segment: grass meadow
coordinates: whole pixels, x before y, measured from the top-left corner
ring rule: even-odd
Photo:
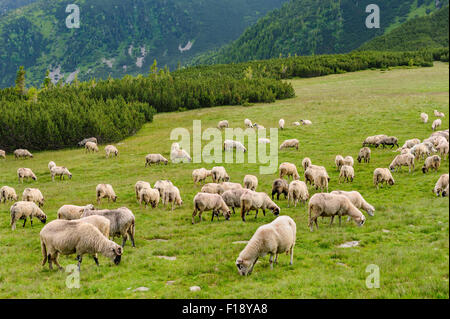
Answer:
[[[416,162],[416,169],[411,175],[406,168],[394,175],[396,185],[377,189],[373,186],[372,175],[375,168],[388,166],[396,154],[391,149],[373,148],[371,164],[358,164],[356,159],[363,140],[370,135],[385,134],[398,136],[400,145],[409,138],[426,139],[432,132],[433,110],[438,109],[446,114],[441,130],[449,128],[449,64],[436,62],[433,68],[398,68],[385,71],[373,70],[307,79],[291,79],[297,97],[270,104],[259,104],[247,107],[230,106],[156,115],[153,123],[146,124],[136,135],[116,144],[120,152],[118,159],[106,159],[103,144],[97,154],[87,154],[79,148],[35,153],[32,160],[16,160],[9,154],[6,160],[0,160],[0,186],[7,185],[14,187],[20,198],[25,187],[38,187],[47,199],[43,209],[50,221],[55,219],[58,208],[64,204],[95,204],[95,186],[100,183],[112,183],[118,197],[117,203],[101,202],[100,208],[129,207],[136,216],[136,249],[127,242],[121,264],[117,266],[103,256],[99,257],[101,267],[96,267],[92,258],[85,256],[81,270],[81,287],[73,290],[66,287],[67,273],[42,267],[39,234],[43,225],[36,220],[32,229],[29,223],[13,232],[10,227],[9,203],[0,205],[0,298],[449,298],[449,199],[435,197],[431,191],[440,175],[449,171],[449,161],[445,160],[438,172],[421,173],[422,162]],[[307,225],[307,210],[304,205],[288,208],[285,198],[275,202],[281,207],[281,215],[290,215],[298,225],[293,265],[289,266],[289,256],[280,255],[278,264],[270,271],[268,256],[261,258],[250,277],[239,277],[235,264],[236,258],[245,245],[232,242],[249,240],[258,227],[276,218],[269,212],[265,217],[260,213],[256,221],[251,214],[243,224],[238,213],[229,220],[210,221],[211,212],[205,212],[203,222],[192,225],[193,197],[202,187],[193,185],[191,174],[193,169],[202,167],[211,168],[217,164],[171,164],[144,168],[145,154],[160,153],[169,158],[172,128],[183,127],[192,131],[192,120],[202,120],[202,129],[216,126],[219,120],[227,119],[232,127],[243,127],[245,117],[268,128],[278,126],[278,119],[285,118],[288,127],[279,133],[279,143],[286,139],[297,138],[300,142],[300,149],[280,151],[278,165],[285,161],[295,163],[304,181],[301,159],[309,156],[314,164],[326,166],[331,179],[329,190],[357,190],[376,208],[375,217],[368,216],[365,225],[359,228],[353,222],[329,225],[329,219],[319,220],[319,230],[311,233]],[[157,179],[170,179],[179,187],[184,204],[172,212],[162,208],[140,208],[135,198],[134,185],[138,180],[148,181],[153,185]],[[259,175],[259,164],[224,164],[233,182],[242,182],[245,174],[253,174],[259,177],[258,191],[270,193],[272,182],[278,175]],[[338,173],[333,164],[336,154],[351,155],[355,158],[355,181],[338,185]],[[70,169],[73,179],[52,182],[47,165],[51,160]],[[366,266],[376,264],[380,270],[380,288],[368,289],[366,285]],[[36,174],[39,181],[18,183],[16,171],[19,167],[30,167]],[[294,127],[291,122],[309,118],[314,124],[309,127]],[[76,264],[75,256],[60,256],[61,266]],[[341,243],[357,240],[361,245],[351,248],[338,248]],[[429,114],[430,122],[424,125],[420,120],[422,110]],[[200,292],[190,292],[189,287],[195,285],[202,287]],[[147,292],[132,292],[136,287],[149,287]],[[175,256],[176,260],[161,259],[156,256]],[[310,197],[317,191],[309,187]]]

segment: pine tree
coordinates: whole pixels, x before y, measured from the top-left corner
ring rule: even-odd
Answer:
[[[15,82],[16,86],[16,91],[19,95],[23,95],[22,96],[26,94],[26,89],[25,84],[26,86],[26,81],[25,76],[26,72],[23,66],[20,66],[19,70],[18,70]]]

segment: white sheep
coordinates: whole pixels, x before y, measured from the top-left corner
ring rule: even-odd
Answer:
[[[139,192],[142,190],[140,189],[146,188],[151,189],[151,187],[150,183],[143,181],[138,181],[137,183],[136,181],[135,188],[136,200],[140,201],[139,200]]]
[[[379,184],[381,184],[385,183],[391,185],[391,186],[395,184],[395,181],[391,174],[390,170],[387,168],[376,168],[374,171],[373,178],[373,182],[377,189],[379,188]]]
[[[306,184],[310,183],[311,185],[315,185],[315,182],[316,176],[322,175],[327,177],[327,180],[329,183],[330,179],[326,170],[325,167],[321,166],[313,165],[311,163],[305,171],[304,175]]]
[[[415,156],[409,153],[405,153],[407,154],[403,154],[397,155],[391,163],[389,167],[390,170],[394,172],[394,171],[398,171],[400,170],[402,166],[408,166],[409,170],[409,172],[414,171],[415,167],[415,162],[414,164]]]
[[[6,152],[5,151],[0,149],[0,158],[6,159]]]
[[[212,179],[214,183],[218,183],[222,181],[227,182],[231,179],[230,178],[226,171],[226,169],[222,166],[212,167]]]
[[[29,150],[23,149],[16,149],[13,153],[15,157],[15,159],[24,158],[33,158],[33,154],[28,151]]]
[[[163,198],[163,196],[165,188],[170,187],[168,186],[173,186],[173,183],[169,180],[157,180],[159,181],[155,182],[154,187],[156,189],[159,191],[161,199]]]
[[[19,182],[23,183],[23,179],[26,178],[27,180],[30,178],[35,181],[37,181],[37,177],[36,176],[32,171],[31,169],[27,168],[19,168],[17,171]]]
[[[204,168],[199,168],[201,169],[197,169],[193,170],[192,175],[193,181],[196,186],[199,183],[205,182],[207,178],[207,177],[212,176],[212,171]]]
[[[236,151],[240,151],[245,153],[247,151],[245,147],[241,142],[232,140],[225,140],[223,144],[223,150],[226,151],[234,151],[232,150],[236,149]]]
[[[168,207],[170,203],[171,205],[171,209],[173,212],[174,208],[174,205],[182,206],[183,202],[181,198],[179,189],[175,186],[174,185],[170,185],[165,188],[163,193],[162,200],[164,207]]]
[[[309,120],[300,120],[300,123],[303,125],[312,125],[312,122]]]
[[[275,216],[279,215],[280,209],[269,197],[266,193],[260,192],[256,192],[249,190],[242,195],[240,199],[241,203],[241,218],[245,223],[245,214],[252,210],[256,210],[255,218],[256,220],[258,213],[259,209],[263,209],[262,210],[265,217],[265,210],[270,209]]]
[[[178,163],[183,162],[183,163],[192,161],[192,159],[187,151],[183,149],[175,149],[171,151],[170,158],[172,163]]]
[[[235,208],[240,208],[240,199],[243,194],[249,190],[244,188],[236,189],[238,188],[234,189],[231,189],[226,191],[222,193],[222,197],[227,206],[233,210],[233,214],[235,214]]]
[[[194,206],[194,210],[192,214],[192,224],[194,224],[194,218],[198,213],[200,221],[202,221],[202,213],[205,211],[212,211],[212,216],[211,221],[213,221],[215,215],[219,219],[219,212],[223,212],[222,213],[226,220],[229,220],[231,213],[229,208],[221,196],[217,194],[203,193],[198,193],[193,200]]]
[[[106,158],[109,158],[110,156],[111,155],[115,155],[113,156],[117,157],[119,152],[117,148],[115,146],[111,145],[107,145],[105,148]]]
[[[100,204],[102,198],[107,198],[109,203],[110,199],[111,200],[116,203],[117,197],[113,189],[112,185],[108,184],[98,184],[96,187],[96,195],[97,203]]]
[[[233,189],[241,189],[243,188],[241,184],[237,183],[229,182],[223,182],[219,185],[221,185],[223,190],[225,191]]]
[[[222,129],[230,127],[229,126],[229,124],[227,120],[223,120],[219,122],[217,126],[218,129]]]
[[[366,138],[362,145],[363,147],[368,146],[378,146],[380,140],[389,137],[386,135],[376,135],[374,136],[370,136]]]
[[[440,156],[436,155],[435,155],[428,157],[425,161],[424,166],[423,164],[422,170],[424,174],[428,172],[430,169],[434,169],[437,172],[440,167],[441,163],[441,159]]]
[[[145,158],[145,167],[150,166],[152,165],[150,164],[156,164],[163,163],[166,165],[168,164],[168,160],[163,156],[160,154],[147,154]]]
[[[88,142],[93,142],[97,144],[97,138],[93,137],[89,138],[87,138],[82,140],[82,141],[78,143],[78,146],[86,146],[84,145]]]
[[[448,160],[449,152],[449,142],[445,141],[442,141],[436,148],[436,149],[439,153],[441,157],[445,160],[446,156]]]
[[[442,193],[442,197],[448,197],[449,195],[450,190],[449,189],[449,185],[447,185],[447,186],[443,192]]]
[[[339,216],[339,227],[341,224],[341,217],[345,215],[349,216],[354,220],[357,225],[361,227],[365,222],[365,217],[352,203],[346,196],[342,195],[336,195],[324,193],[317,193],[312,196],[308,205],[309,225],[311,232],[313,231],[313,223],[315,223],[317,230],[318,228],[317,218],[321,216],[324,217],[331,217],[330,225],[332,224],[335,216]]]
[[[306,203],[309,198],[309,193],[306,184],[302,181],[293,181],[289,184],[288,193],[288,207],[290,207],[290,204],[291,200],[294,204],[294,207],[296,207],[299,200],[304,204]]]
[[[97,253],[100,253],[106,257],[112,259],[117,266],[120,262],[122,254],[122,247],[104,236],[97,227],[89,223],[83,222],[55,220],[44,227],[40,232],[41,250],[43,256],[42,267],[48,260],[49,269],[53,269],[53,262],[59,269],[63,269],[58,262],[58,258],[59,254],[68,255],[75,253],[77,256],[79,271],[81,264],[83,255],[88,254],[92,255],[97,265],[98,265]],[[65,224],[61,228],[61,222]]]
[[[128,238],[129,238],[133,247],[135,247],[134,237],[135,235],[135,217],[131,210],[126,207],[122,207],[117,209],[111,210],[95,210],[85,209],[81,217],[83,218],[89,216],[95,215],[99,215],[107,218],[110,222],[110,235],[114,240],[114,237],[123,237],[122,246],[123,248]]]
[[[296,148],[297,151],[299,147],[299,141],[296,139],[288,139],[290,140],[286,140],[281,144],[279,149],[281,150],[285,148]]]
[[[35,188],[27,188],[23,191],[22,200],[23,201],[27,201],[34,202],[40,206],[38,207],[42,207],[43,206],[45,201],[44,197],[39,189]]]
[[[253,128],[253,125],[251,121],[252,120],[246,119],[245,118],[244,123],[245,127],[249,128]]]
[[[279,122],[279,128],[283,130],[285,125],[285,123],[284,119],[280,119]]]
[[[270,139],[266,138],[259,138],[258,141],[259,144],[270,144],[271,140],[270,142]]]
[[[303,159],[302,162],[302,166],[304,171],[306,171],[307,168],[311,165],[312,165],[311,159],[307,157]]]
[[[54,181],[55,176],[60,176],[60,180],[64,180],[64,176],[68,176],[69,179],[73,178],[71,172],[65,167],[55,166],[53,167],[52,167],[50,171],[51,175],[52,181]]]
[[[344,165],[344,157],[341,155],[336,155],[335,160],[335,164],[338,171],[340,171],[342,166]]]
[[[341,182],[341,177],[344,181],[349,182],[353,182],[353,180],[355,176],[354,168],[351,166],[347,165],[343,165],[341,168],[339,178],[339,185]]]
[[[358,191],[346,191],[336,190],[338,191],[333,191],[329,194],[336,195],[343,195],[347,197],[352,203],[356,208],[361,209],[367,212],[370,216],[374,216],[375,210],[375,208],[366,201]]]
[[[435,119],[437,120],[433,121],[432,126],[432,130],[434,131],[439,127],[443,124],[442,123],[441,119]]]
[[[264,129],[266,128],[262,125],[260,125],[256,123],[254,123],[253,125],[253,129],[254,128],[258,130]]]
[[[57,166],[55,162],[51,161],[48,163],[48,168],[50,172],[52,168]]]
[[[25,227],[26,221],[29,216],[31,225],[33,225],[33,217],[38,218],[42,223],[46,224],[47,217],[43,211],[33,202],[25,201],[18,201],[11,206],[10,211],[11,222],[10,223],[12,230],[16,230],[16,222],[21,219],[25,220],[24,221],[23,227]]]
[[[7,199],[9,201],[17,201],[18,199],[18,197],[14,188],[7,186],[2,186],[4,187],[0,188],[0,203],[6,203]]]
[[[148,204],[149,204],[153,207],[151,208],[155,208],[157,207],[159,203],[160,197],[159,191],[157,189],[147,188],[142,188],[139,192],[139,203],[141,207],[143,201],[145,205],[146,209]]]
[[[300,178],[296,167],[295,164],[286,162],[283,163],[279,165],[279,178],[281,179],[285,177],[286,176],[288,177],[288,181],[291,177],[295,180],[299,180]]]
[[[250,189],[254,191],[255,191],[258,185],[258,179],[256,176],[252,175],[245,175],[243,182],[244,186],[244,188]]]
[[[322,193],[325,189],[328,194],[328,186],[329,178],[325,170],[319,170],[317,171],[316,171],[313,178],[314,178],[314,185],[316,189],[321,189]]]
[[[360,149],[357,160],[360,164],[363,159],[365,163],[369,163],[370,161],[371,155],[371,151],[368,147],[364,147]]]
[[[445,114],[436,110],[434,110],[434,115],[437,117],[445,117]]]
[[[278,258],[278,254],[286,252],[290,254],[290,266],[293,262],[294,249],[296,238],[296,224],[293,219],[288,216],[278,216],[275,220],[268,224],[259,227],[246,246],[241,252],[236,260],[236,264],[239,274],[243,276],[246,276],[251,274],[256,263],[259,258],[265,256],[266,254],[270,254],[269,262],[272,270],[273,268],[273,262],[277,263]],[[273,258],[275,254],[275,259]]]
[[[296,121],[291,124],[295,126],[300,126],[301,125],[300,122]]]
[[[201,192],[215,194],[220,194],[224,193],[224,189],[222,185],[217,183],[207,183],[202,187]]]
[[[99,149],[97,144],[93,142],[86,142],[85,147],[85,151],[86,153],[91,152],[99,152]]]
[[[407,148],[409,149],[415,146],[416,145],[421,143],[421,141],[419,139],[415,138],[414,139],[406,140],[403,146],[401,147],[402,149]]]
[[[428,115],[425,113],[421,113],[421,121],[422,119],[423,123],[427,123],[428,121]]]
[[[344,165],[350,166],[353,167],[354,165],[354,160],[352,156],[346,156],[344,159]]]
[[[449,174],[442,174],[436,183],[434,189],[433,188],[433,193],[435,193],[438,197],[447,187],[448,189],[449,181]]]
[[[94,205],[90,204],[88,204],[84,206],[68,205],[64,205],[62,207],[61,206],[57,212],[57,217],[58,219],[71,220],[75,220],[80,219],[85,209],[94,210]]]

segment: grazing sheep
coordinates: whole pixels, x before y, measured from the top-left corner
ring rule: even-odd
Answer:
[[[309,203],[308,207],[309,221],[309,226],[312,233],[313,229],[313,223],[315,223],[317,230],[318,228],[317,218],[320,216],[325,217],[331,217],[330,225],[332,224],[335,216],[337,215],[339,218],[339,226],[341,226],[341,217],[345,215],[349,216],[354,220],[357,225],[361,227],[365,222],[365,217],[352,203],[346,196],[342,195],[335,195],[324,193],[317,193],[312,196]]]
[[[84,145],[88,142],[92,142],[96,144],[98,143],[96,138],[94,137],[90,137],[92,138],[87,138],[82,140],[82,141],[78,143],[78,146],[86,146]]]
[[[258,141],[259,144],[270,144],[270,139],[266,138],[259,138]]]
[[[330,178],[324,166],[310,165],[305,171],[304,175],[305,177],[305,183],[309,183],[308,182],[312,185],[315,185],[315,177],[320,174],[321,175],[325,175],[327,178],[328,183],[330,180]],[[322,174],[319,173],[323,172],[322,173]]]
[[[4,187],[0,188],[0,203],[6,203],[7,199],[9,201],[17,201],[18,199],[18,197],[14,188],[7,186],[2,186]]]
[[[256,123],[254,123],[253,128],[257,129],[258,130],[266,128],[265,127]]]
[[[300,178],[296,167],[295,164],[294,164],[286,162],[284,163],[282,163],[279,167],[279,178],[281,179],[285,177],[283,176],[287,176],[289,181],[290,176],[291,177],[295,180],[299,180]]]
[[[446,187],[448,190],[449,180],[449,174],[442,174],[436,183],[434,189],[433,188],[433,193],[434,193],[439,197],[440,194],[445,191]],[[447,194],[448,196],[448,191]]]
[[[97,203],[100,204],[102,198],[107,198],[109,203],[110,199],[111,200],[114,202],[116,202],[117,198],[112,186],[109,184],[98,184],[96,188],[96,195]]]
[[[307,157],[303,159],[302,162],[302,166],[304,171],[306,171],[307,168],[311,165],[312,165],[311,159]]]
[[[202,213],[205,211],[212,211],[212,216],[211,221],[213,221],[215,215],[219,220],[219,212],[223,212],[222,213],[226,220],[230,220],[229,219],[231,215],[231,211],[220,195],[216,194],[203,193],[199,193],[193,198],[194,206],[194,210],[192,216],[192,224],[194,224],[194,218],[198,213],[200,221],[202,221]]]
[[[164,192],[162,198],[163,203],[164,207],[169,206],[169,204],[172,204],[171,207],[172,212],[174,209],[174,205],[182,206],[183,202],[181,198],[179,189],[175,186],[171,185],[164,188]]]
[[[338,171],[340,171],[342,166],[344,165],[344,160],[343,156],[339,155],[338,154],[335,158],[335,164]]]
[[[27,188],[23,191],[22,200],[23,201],[28,201],[33,202],[39,205],[39,207],[45,206],[44,205],[45,200],[40,190],[35,188]]]
[[[300,120],[300,123],[303,125],[312,125],[312,122],[309,120]]]
[[[53,263],[60,269],[64,269],[58,262],[58,258],[59,254],[66,255],[76,253],[78,262],[78,269],[80,270],[83,255],[88,254],[92,255],[97,265],[99,265],[96,255],[99,253],[110,259],[117,265],[120,263],[122,252],[122,247],[107,238],[92,224],[85,222],[55,220],[44,227],[40,233],[41,249],[43,257],[42,266],[48,261],[49,269],[53,269]]]
[[[391,174],[390,170],[387,168],[376,168],[374,171],[373,178],[373,182],[375,186],[379,189],[379,184],[381,184],[385,183],[391,185],[391,186],[395,184],[395,181]]]
[[[445,160],[446,156],[448,160],[449,152],[449,142],[445,141],[442,141],[436,148],[436,149],[439,153],[441,157]]]
[[[168,164],[168,160],[160,154],[147,154],[145,158],[145,167],[150,166],[152,165],[150,164],[156,164],[163,163],[166,165]]]
[[[441,159],[440,156],[436,155],[435,155],[428,157],[425,161],[424,166],[423,164],[422,170],[424,174],[428,172],[430,169],[434,169],[437,172],[439,168],[441,163]]]
[[[294,204],[294,207],[296,207],[299,200],[304,204],[306,203],[309,198],[309,193],[306,184],[302,181],[293,181],[289,184],[288,193],[288,207],[290,207],[290,204],[291,200]]]
[[[50,172],[52,168],[55,167],[56,167],[56,166],[55,162],[51,161],[48,163],[48,166]]]
[[[213,167],[211,171],[212,171],[212,179],[214,183],[218,183],[222,181],[224,182],[228,182],[230,179],[230,178],[225,169],[223,166],[216,166],[218,167]]]
[[[445,189],[442,193],[442,197],[448,197],[449,195],[449,185],[447,185],[447,187]]]
[[[94,210],[94,205],[90,204],[83,206],[69,205],[65,205],[61,206],[57,212],[57,217],[58,219],[71,220],[75,220],[80,219],[85,209],[92,210]]]
[[[421,141],[419,139],[415,138],[413,139],[412,139],[405,141],[404,146],[403,144],[402,149],[407,148],[409,149],[415,146],[416,145],[421,143]]]
[[[201,169],[197,169],[193,170],[192,175],[193,181],[196,186],[199,183],[205,182],[207,178],[207,177],[212,176],[212,171],[204,168],[199,168]]]
[[[92,151],[93,152],[99,152],[99,149],[97,144],[93,142],[86,142],[85,147],[86,154],[87,153]]]
[[[322,193],[325,189],[328,194],[328,184],[329,178],[326,172],[327,171],[319,170],[318,170],[314,176],[314,185],[316,189],[321,189]]]
[[[173,149],[171,152],[170,156],[172,164],[173,163],[178,163],[183,162],[183,163],[192,161],[192,159],[187,151],[183,149]]]
[[[277,200],[279,200],[279,198],[280,194],[284,194],[285,199],[287,198],[288,194],[289,185],[287,181],[283,179],[275,179],[272,186],[272,199],[274,199],[274,195],[277,194]]]
[[[350,166],[353,167],[354,165],[354,160],[352,156],[346,156],[344,159],[344,165]]]
[[[243,144],[241,142],[232,140],[225,140],[223,144],[223,150],[226,151],[234,151],[232,150],[236,149],[236,151],[240,151],[245,153],[247,150]]]
[[[284,129],[285,123],[284,119],[280,119],[279,122],[279,127],[282,131]]]
[[[138,181],[137,183],[136,181],[135,188],[136,200],[140,201],[139,200],[139,192],[144,188],[152,189],[150,183],[143,181]]]
[[[378,144],[381,139],[389,137],[386,135],[376,135],[374,136],[370,136],[366,138],[362,145],[362,147],[369,146],[377,146],[380,144]]]
[[[23,179],[26,178],[27,180],[30,178],[35,181],[37,181],[37,177],[36,176],[32,171],[31,169],[27,168],[19,168],[17,171],[19,182],[23,183]]]
[[[33,158],[33,155],[28,150],[24,149],[16,149],[13,153],[15,157],[15,159],[24,158]]]
[[[6,152],[5,151],[0,149],[0,158],[6,159]]]
[[[424,143],[418,144],[411,148],[410,150],[410,154],[414,155],[415,159],[421,160],[419,159],[424,159],[431,154],[430,148],[425,144],[428,142],[424,142]]]
[[[222,185],[217,183],[207,183],[202,187],[201,192],[205,193],[218,194],[223,194],[225,190],[224,189]]]
[[[441,136],[445,138],[446,138],[447,141],[449,141],[449,129],[447,129],[443,131],[439,131],[433,132],[431,136]]]
[[[24,221],[23,227],[25,227],[26,221],[29,216],[31,225],[33,225],[33,217],[38,218],[42,223],[46,224],[47,217],[43,211],[33,202],[25,201],[18,201],[11,206],[10,211],[11,221],[10,223],[12,230],[16,230],[16,222],[21,219],[25,220]]]
[[[380,145],[384,146],[382,147],[385,148],[387,144],[389,146],[391,146],[391,149],[395,146],[399,147],[398,142],[398,138],[397,138],[393,136],[388,136],[390,137],[383,137],[378,140],[376,144],[375,143],[376,148]]]
[[[255,191],[258,185],[258,179],[256,176],[252,175],[245,175],[243,183],[244,184],[244,188],[250,189],[254,191]]]
[[[110,156],[111,155],[115,155],[113,156],[117,157],[119,152],[117,148],[115,146],[111,145],[107,145],[105,148],[106,158],[109,158]]]
[[[367,212],[370,216],[374,216],[375,208],[367,202],[365,200],[359,192],[355,191],[344,191],[336,190],[338,191],[333,191],[329,194],[334,195],[343,195],[347,197],[352,203],[356,208],[361,209]]]
[[[154,188],[158,190],[160,194],[161,199],[162,198],[164,193],[165,188],[170,187],[168,186],[173,186],[173,183],[169,180],[157,180],[159,181],[155,182]]]
[[[246,119],[245,118],[244,123],[245,127],[249,128],[253,128],[253,125],[251,121],[252,120]]]
[[[409,153],[405,153],[407,154],[403,154],[397,155],[391,163],[389,167],[389,168],[392,172],[400,170],[402,166],[408,166],[409,170],[409,172],[414,171],[415,167],[415,162],[414,164],[415,156]]]
[[[421,113],[421,121],[422,119],[423,123],[427,123],[428,121],[428,115],[425,113]]]
[[[89,216],[95,215],[99,215],[107,218],[110,222],[110,235],[114,240],[114,237],[123,237],[122,245],[123,248],[128,238],[130,239],[133,247],[135,247],[134,237],[135,233],[135,217],[131,210],[125,207],[122,207],[114,210],[95,210],[85,209],[81,217],[83,218]]]
[[[436,110],[434,110],[434,115],[437,117],[445,117],[445,114]]]
[[[69,179],[73,178],[72,177],[72,175],[69,170],[65,167],[53,166],[50,171],[51,175],[52,181],[54,181],[55,176],[60,176],[60,180],[64,180],[64,176],[68,176]]]
[[[237,183],[227,182],[223,182],[219,185],[221,185],[224,191],[224,192],[228,190],[235,189],[241,189],[243,188],[241,184]]]
[[[292,125],[297,126],[301,126],[300,122],[296,121],[292,123]]]
[[[437,120],[433,121],[432,126],[432,130],[434,131],[439,127],[443,124],[442,123],[441,119],[435,119]]]
[[[145,205],[146,209],[148,204],[149,204],[153,207],[151,208],[155,208],[157,207],[159,203],[160,197],[159,191],[157,189],[147,188],[142,188],[139,192],[139,203],[141,207],[143,201]]]
[[[229,124],[227,120],[223,120],[219,122],[217,128],[220,129],[228,128],[229,126]]]
[[[272,201],[266,193],[260,192],[256,192],[249,190],[241,196],[240,200],[241,202],[241,218],[245,223],[245,214],[252,210],[256,210],[255,219],[257,218],[258,212],[261,208],[265,217],[265,210],[270,209],[275,216],[278,216],[280,212],[280,208]]]
[[[259,258],[265,256],[266,254],[270,254],[269,262],[272,270],[273,268],[273,262],[277,263],[278,254],[286,252],[290,254],[290,265],[293,265],[293,257],[296,238],[296,224],[293,219],[288,216],[278,216],[275,220],[268,224],[259,227],[246,246],[241,252],[236,260],[236,264],[239,274],[243,276],[246,276],[251,274],[256,263]],[[275,254],[275,261],[273,257]]]
[[[352,166],[347,165],[343,165],[341,168],[339,178],[339,185],[341,182],[341,177],[344,181],[345,182],[353,182],[354,176],[355,176],[354,169]]]
[[[233,210],[233,214],[235,214],[235,208],[240,208],[240,199],[243,194],[248,191],[248,189],[242,188],[240,189],[233,189],[225,191],[222,195],[221,195],[224,201],[227,205],[229,207]]]
[[[287,148],[296,148],[297,151],[299,147],[299,141],[296,139],[288,139],[290,140],[286,140],[281,144],[279,149],[281,150]]]
[[[371,151],[368,147],[364,147],[360,149],[357,160],[360,164],[363,159],[365,163],[369,163],[370,161],[371,155]]]

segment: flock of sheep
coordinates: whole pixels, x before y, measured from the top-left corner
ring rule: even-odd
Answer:
[[[273,222],[259,227],[237,259],[236,266],[240,275],[249,275],[259,257],[269,254],[271,269],[279,254],[285,252],[290,254],[290,261],[292,265],[296,233],[296,223],[288,216],[279,216],[281,209],[273,200],[283,194],[288,203],[288,208],[292,204],[296,207],[299,201],[304,204],[308,203],[308,227],[313,231],[319,217],[330,217],[332,223],[337,215],[340,225],[342,216],[347,216],[359,226],[364,225],[366,218],[361,210],[373,217],[375,210],[358,191],[328,191],[329,176],[324,166],[314,165],[309,158],[304,158],[302,162],[304,181],[300,181],[300,175],[295,164],[284,162],[279,167],[279,177],[273,181],[271,196],[264,192],[258,192],[258,176],[246,175],[242,184],[232,182],[224,166],[216,166],[210,170],[203,168],[193,169],[192,176],[194,185],[202,184],[201,191],[196,194],[193,200],[192,225],[197,215],[201,222],[204,211],[211,211],[211,221],[222,215],[227,221],[235,212],[235,208],[241,208],[241,218],[244,222],[251,211],[255,211],[255,219],[260,209],[265,214],[267,209],[277,217]],[[90,204],[85,206],[65,205],[58,210],[57,219],[44,226],[40,233],[41,247],[43,258],[42,265],[48,262],[50,269],[55,265],[59,268],[58,255],[76,254],[79,268],[84,254],[92,255],[98,266],[98,252],[119,265],[127,238],[135,248],[135,215],[126,207],[110,210],[97,210]],[[422,142],[416,138],[407,140],[401,148],[396,137],[384,135],[371,136],[365,139],[357,157],[358,162],[369,163],[371,158],[370,146],[379,147],[396,146],[399,153],[387,168],[375,168],[373,175],[374,187],[384,184],[395,185],[391,172],[407,166],[410,172],[415,169],[415,161],[425,160],[422,170],[425,174],[431,169],[438,170],[442,160],[448,159],[449,147],[449,131],[435,131],[441,124],[441,119],[433,121],[431,136]],[[24,228],[28,217],[32,226],[33,216],[45,224],[48,216],[41,209],[46,200],[38,188],[25,188],[20,202],[14,188],[4,185],[0,190],[0,203],[11,201],[15,202],[10,209],[12,230],[15,230],[17,221],[24,220]],[[133,186],[138,203],[157,208],[161,200],[164,207],[171,205],[172,210],[183,203],[179,189],[169,180],[158,180],[152,188],[149,182],[139,181]],[[339,173],[339,182],[353,182],[355,173],[353,156],[336,155],[335,165]],[[96,197],[98,205],[105,198],[116,203],[117,197],[111,184],[99,184],[96,188]],[[191,162],[190,154],[177,143],[172,143],[170,158],[172,163]],[[442,174],[432,191],[438,196],[449,196],[449,174]],[[52,180],[57,176],[71,178],[72,174],[67,168],[50,162],[48,166]],[[169,161],[160,154],[148,154],[145,158],[145,166],[162,163],[167,165]],[[247,148],[238,141],[226,140],[223,145],[224,150],[245,152]],[[89,138],[78,143],[88,152],[99,152],[96,138]],[[28,168],[19,168],[16,172],[21,183],[25,177],[37,181],[36,175]],[[296,138],[281,142],[280,150],[287,148],[299,149],[299,142]],[[28,150],[20,149],[14,151],[15,158],[34,158]],[[105,147],[106,157],[120,153],[115,146],[109,145]],[[245,119],[244,126],[259,129],[264,127]],[[310,197],[307,185],[321,191]],[[218,128],[223,129],[229,127],[228,121],[219,121]],[[310,120],[302,120],[292,125],[313,125]],[[122,246],[118,246],[111,238],[122,237]],[[421,113],[421,119],[425,124],[428,120],[428,115]],[[435,117],[445,117],[443,113],[435,111]],[[279,128],[284,129],[285,121],[280,119]],[[0,158],[5,158],[5,152],[0,149]],[[266,139],[260,139],[259,143],[271,143]]]

